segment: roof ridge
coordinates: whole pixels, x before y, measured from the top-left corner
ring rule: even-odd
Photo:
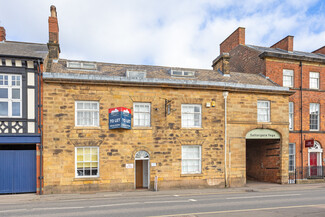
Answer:
[[[40,45],[47,45],[47,43],[42,43],[32,42],[28,42],[14,41],[6,41],[8,40],[4,41],[4,43],[9,43],[7,42],[12,43],[23,44],[27,44]]]

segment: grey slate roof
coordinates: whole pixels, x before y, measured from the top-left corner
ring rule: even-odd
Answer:
[[[48,51],[48,49],[47,44],[33,43],[22,42],[4,41],[5,42],[0,42],[0,55],[16,56],[23,57],[27,57],[40,58],[45,59],[47,55]]]
[[[160,84],[165,84],[196,85],[218,86],[250,89],[262,89],[286,91],[290,90],[287,88],[280,87],[268,79],[258,74],[253,74],[234,72],[230,72],[230,76],[223,76],[222,73],[212,70],[202,69],[184,68],[160,66],[143,65],[121,64],[94,62],[97,66],[97,70],[88,70],[72,69],[67,67],[67,62],[77,62],[74,60],[59,59],[59,60],[52,63],[50,72],[44,73],[44,79],[81,80],[106,81],[123,82],[141,82],[145,83],[148,82]],[[126,77],[126,70],[146,71],[146,79],[132,79]],[[171,70],[180,70],[195,71],[195,77],[177,77],[169,75]],[[77,61],[81,63],[86,61]]]
[[[293,51],[291,52],[277,48],[264,47],[260,46],[250,45],[245,45],[260,52],[261,53],[265,52],[277,54],[292,56],[295,56],[303,58],[311,58],[316,59],[325,60],[325,55],[323,54],[314,53],[298,51]]]

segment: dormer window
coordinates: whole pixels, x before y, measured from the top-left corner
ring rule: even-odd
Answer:
[[[67,66],[68,68],[77,69],[95,70],[97,69],[95,68],[97,68],[95,63],[83,62],[67,62]]]
[[[172,76],[183,77],[193,77],[195,76],[195,72],[193,71],[176,70],[171,70],[171,72],[170,72]]]
[[[128,70],[126,74],[128,78],[131,78],[142,79],[146,78],[146,71],[130,71]]]

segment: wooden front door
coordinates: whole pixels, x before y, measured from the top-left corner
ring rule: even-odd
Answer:
[[[143,188],[143,160],[136,160],[136,188]]]
[[[309,153],[310,155],[310,175],[313,176],[317,176],[317,153],[315,152],[311,152]]]

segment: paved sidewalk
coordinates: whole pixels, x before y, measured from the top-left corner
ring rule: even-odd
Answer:
[[[325,188],[325,183],[309,184],[289,184],[283,185],[270,183],[252,182],[248,182],[245,187],[233,188],[215,188],[193,189],[184,189],[164,190],[155,192],[146,190],[138,190],[123,192],[95,192],[72,194],[55,194],[47,195],[25,194],[0,195],[0,204],[10,204],[27,203],[39,201],[39,202],[46,201],[78,200],[82,200],[104,198],[133,197],[137,197],[141,196],[150,197],[160,196],[167,195],[165,196],[175,195],[184,196],[189,195],[212,194],[228,194],[250,192],[254,192],[289,191]]]

